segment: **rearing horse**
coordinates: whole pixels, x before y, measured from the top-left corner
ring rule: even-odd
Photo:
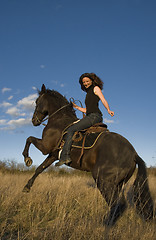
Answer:
[[[71,157],[72,161],[68,166],[84,171],[90,171],[102,195],[111,209],[105,222],[108,225],[113,225],[122,214],[126,208],[126,200],[122,191],[122,188],[126,182],[130,179],[133,174],[137,163],[138,167],[138,170],[136,178],[133,185],[133,198],[137,211],[145,220],[152,219],[154,215],[153,208],[153,202],[150,193],[148,183],[145,163],[138,155],[133,147],[125,138],[118,134],[109,131],[102,133],[94,147],[89,150],[85,149],[81,164],[79,163],[78,159],[80,155],[80,149],[76,148],[71,148]],[[34,126],[40,125],[47,115],[48,117],[48,122],[43,131],[42,140],[31,136],[27,138],[25,147],[23,153],[26,162],[32,161],[28,154],[30,145],[31,143],[45,155],[49,154],[43,163],[36,169],[35,173],[25,186],[23,190],[29,192],[37,176],[58,159],[58,155],[59,151],[57,147],[64,129],[76,120],[78,120],[74,110],[72,104],[68,102],[66,98],[56,91],[47,89],[43,84],[40,93],[39,91],[39,96],[36,101],[36,107],[33,115],[32,122]]]

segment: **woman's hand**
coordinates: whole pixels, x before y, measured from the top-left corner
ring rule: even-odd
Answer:
[[[73,101],[72,103],[74,108],[77,108],[78,107]]]
[[[114,116],[114,112],[110,110],[108,110],[108,113],[113,117]]]
[[[75,108],[80,111],[84,113],[86,113],[86,108],[84,108],[80,107],[73,102],[72,103],[74,108]]]

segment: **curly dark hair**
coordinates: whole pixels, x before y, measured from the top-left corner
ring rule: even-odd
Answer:
[[[103,83],[104,84],[102,80],[94,73],[85,73],[81,75],[79,79],[79,82],[81,86],[81,88],[83,91],[87,91],[86,90],[85,86],[84,86],[82,81],[84,77],[87,77],[91,79],[93,83],[94,86],[98,86],[102,91],[103,87]]]

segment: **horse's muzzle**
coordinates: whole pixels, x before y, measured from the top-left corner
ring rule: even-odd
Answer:
[[[36,126],[38,126],[42,123],[41,122],[37,117],[33,117],[32,120],[33,125]]]

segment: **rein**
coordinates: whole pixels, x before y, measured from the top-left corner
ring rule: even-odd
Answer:
[[[79,102],[81,106],[82,109],[83,107],[82,102],[79,100],[75,100],[72,96],[70,99],[70,102],[72,99],[73,103]],[[85,113],[81,113],[83,114],[83,119],[85,117]]]
[[[43,121],[39,121],[42,123],[54,116],[56,113],[60,111],[66,107],[70,105],[70,103],[68,104],[63,106],[50,115],[42,120]],[[43,125],[45,125],[44,123]]]

